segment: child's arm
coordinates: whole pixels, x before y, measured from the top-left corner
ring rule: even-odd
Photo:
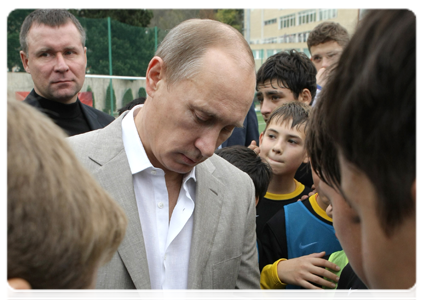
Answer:
[[[335,284],[324,279],[321,277],[326,277],[338,283],[339,278],[334,274],[324,268],[328,268],[337,271],[340,269],[337,265],[322,258],[325,254],[325,251],[319,253],[315,253],[308,255],[279,262],[277,265],[277,272],[279,280],[283,283],[297,285],[307,289],[321,289],[313,284],[314,283],[320,286],[325,286],[329,288],[334,288]]]
[[[261,273],[260,280],[260,285],[261,289],[281,289],[286,287],[286,284],[280,281],[277,271],[277,266],[281,260],[282,261],[287,260],[285,259],[281,259],[279,260],[278,260],[272,264],[266,265],[263,269]]]

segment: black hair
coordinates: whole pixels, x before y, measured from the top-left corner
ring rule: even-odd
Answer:
[[[311,60],[307,56],[306,54],[294,50],[280,52],[268,58],[265,62],[259,69],[257,72],[256,83],[256,90],[259,84],[263,84],[269,80],[271,84],[273,80],[277,81],[278,86],[286,88],[291,90],[295,98],[298,99],[299,95],[304,89],[308,89],[310,92],[313,100],[315,96],[317,87],[316,82],[316,76],[317,72],[315,67]]]
[[[266,124],[265,131],[271,122],[276,122],[283,123],[292,120],[291,128],[298,128],[304,124],[304,131],[306,131],[308,125],[311,108],[308,104],[302,102],[294,101],[291,102],[285,103],[278,107],[272,111]]]
[[[411,192],[416,176],[416,17],[410,10],[374,10],[368,12],[341,56],[332,78],[325,87],[326,92],[320,100],[325,102],[322,117],[327,119],[328,132],[337,144],[342,155],[351,165],[366,175],[373,185],[378,194],[376,201],[379,212],[378,219],[387,236],[405,219],[415,213],[415,202]]]
[[[256,193],[255,195],[261,200],[265,196],[272,176],[272,172],[270,166],[266,162],[262,161],[261,157],[256,154],[253,150],[247,147],[239,145],[233,145],[235,146],[226,147],[216,150],[215,153],[223,158],[249,175],[253,181],[255,187]]]
[[[124,112],[128,110],[130,110],[135,106],[140,104],[144,104],[144,103],[146,99],[145,97],[141,97],[137,98],[128,103],[124,106],[118,110],[119,115],[120,115]]]

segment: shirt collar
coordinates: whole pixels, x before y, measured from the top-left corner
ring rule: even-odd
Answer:
[[[149,160],[142,143],[135,125],[134,116],[134,111],[142,108],[143,103],[132,108],[124,117],[122,121],[122,138],[132,175],[150,168],[157,169],[153,166]],[[195,170],[196,168],[195,166],[190,172],[184,175],[183,182],[184,186],[191,178],[196,182]]]

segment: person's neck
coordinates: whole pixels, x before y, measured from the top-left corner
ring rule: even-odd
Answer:
[[[296,183],[294,179],[293,175],[276,175],[274,173],[268,187],[267,192],[274,194],[288,194],[294,192],[296,188]]]
[[[317,192],[316,194],[316,202],[323,211],[327,211],[326,210],[328,206],[328,204],[324,203],[321,198],[321,196],[320,198]]]
[[[63,104],[71,104],[76,102],[78,98],[78,94],[74,95],[72,98],[68,99],[52,99],[48,98],[41,94],[34,88],[34,90],[35,94],[47,100],[52,101]]]

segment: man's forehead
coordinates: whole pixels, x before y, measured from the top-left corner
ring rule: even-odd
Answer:
[[[28,47],[35,43],[39,45],[44,43],[55,45],[61,44],[63,43],[62,39],[58,39],[54,37],[61,36],[68,36],[68,35],[76,37],[77,34],[78,39],[65,39],[66,47],[71,48],[82,46],[83,48],[82,40],[81,42],[82,37],[75,24],[71,21],[66,23],[58,26],[50,26],[45,24],[39,23],[35,23],[31,26],[26,39]],[[58,32],[64,29],[68,31],[65,32]],[[56,31],[55,33],[51,31],[46,31],[46,29]],[[49,34],[53,34],[53,37],[51,39]],[[77,40],[78,45],[74,45]],[[43,47],[50,47],[41,45]]]

